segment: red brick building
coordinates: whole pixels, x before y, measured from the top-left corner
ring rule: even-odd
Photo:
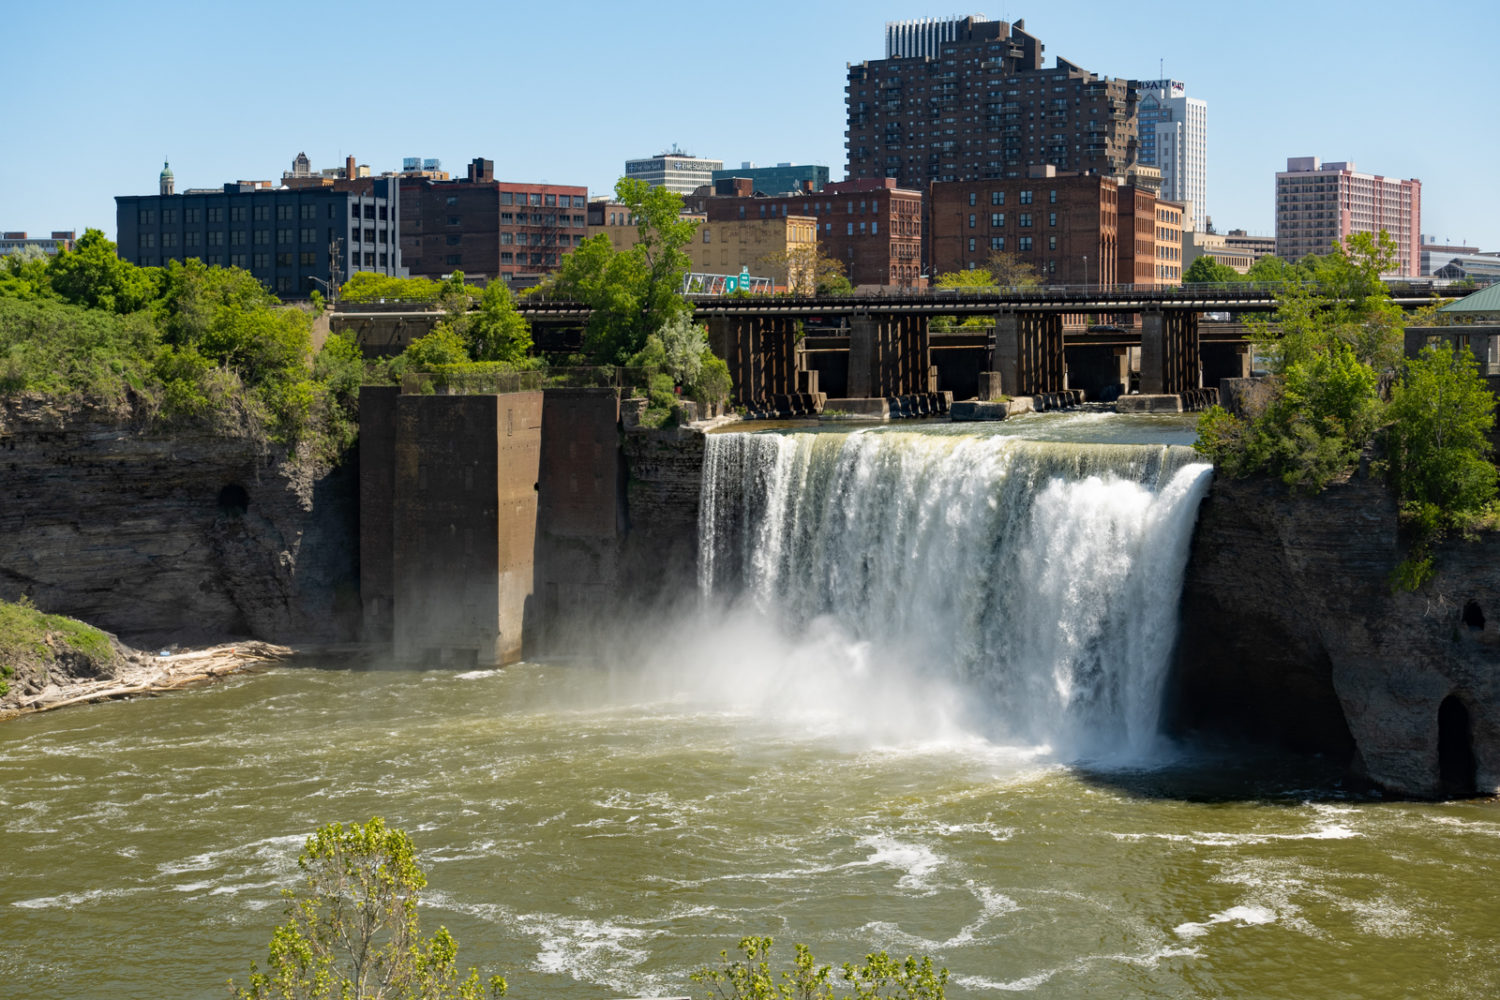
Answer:
[[[493,179],[493,161],[478,158],[470,163],[466,178],[444,181],[415,178],[402,178],[400,238],[403,260],[413,276],[439,277],[459,269],[469,277],[486,277],[532,275],[557,270],[561,257],[583,242],[587,234],[587,188],[583,186],[505,182]]]
[[[1124,280],[1117,271],[1121,207],[1127,204],[1125,192],[1114,179],[1093,174],[1056,174],[1043,170],[1035,177],[933,183],[929,192],[929,234],[933,274],[986,267],[992,253],[1014,254],[1033,267],[1044,284],[1101,286]]]
[[[686,210],[705,214],[709,223],[794,216],[810,216],[817,222],[817,241],[820,252],[844,263],[847,277],[856,286],[916,286],[921,284],[923,193],[898,187],[892,178],[867,178],[828,184],[822,191],[769,197],[748,195],[748,186],[742,186],[739,194],[696,194],[685,197]]]

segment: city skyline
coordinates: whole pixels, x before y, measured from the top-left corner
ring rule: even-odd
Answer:
[[[827,165],[834,181],[845,176],[845,65],[884,57],[885,22],[952,15],[913,3],[797,5],[771,0],[719,30],[683,4],[617,19],[618,8],[597,3],[563,3],[538,11],[505,4],[483,11],[432,9],[416,21],[409,6],[372,2],[351,20],[328,8],[291,16],[247,17],[235,10],[75,2],[23,8],[9,15],[15,52],[6,121],[13,157],[0,167],[0,227],[45,235],[52,230],[97,227],[114,237],[114,196],[153,193],[163,159],[170,159],[179,191],[244,179],[276,179],[305,151],[315,170],[340,165],[350,153],[376,173],[399,169],[405,156],[437,157],[453,173],[474,157],[493,158],[497,177],[516,182],[585,185],[594,197],[608,196],[627,159],[653,156],[673,147],[731,165],[788,162]],[[1422,180],[1424,233],[1500,251],[1500,204],[1486,193],[1484,164],[1495,161],[1500,139],[1467,125],[1464,109],[1433,89],[1363,76],[1373,54],[1417,33],[1452,66],[1485,65],[1484,42],[1500,24],[1500,12],[1476,0],[1447,7],[1442,24],[1412,24],[1395,2],[1362,4],[1357,21],[1333,10],[1278,3],[1221,11],[1213,26],[1198,16],[1142,22],[1107,4],[1064,0],[1031,10],[1008,5],[967,12],[1024,24],[1045,46],[1046,66],[1061,57],[1106,77],[1181,80],[1209,105],[1208,201],[1215,228],[1274,234],[1274,175],[1295,155],[1355,161],[1361,171]],[[1463,129],[1462,148],[1444,136]]]

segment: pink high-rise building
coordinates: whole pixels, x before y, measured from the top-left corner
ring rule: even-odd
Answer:
[[[1404,180],[1357,172],[1353,162],[1321,163],[1318,157],[1296,157],[1287,159],[1287,170],[1276,175],[1276,255],[1294,261],[1308,254],[1327,254],[1335,242],[1351,234],[1387,232],[1398,247],[1398,262],[1389,275],[1411,277],[1421,275],[1420,201],[1422,184],[1416,179]]]

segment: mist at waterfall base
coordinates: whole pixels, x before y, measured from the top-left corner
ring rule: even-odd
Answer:
[[[699,606],[652,625],[653,641],[629,659],[634,695],[706,701],[778,724],[867,746],[934,745],[981,741],[1020,760],[1044,759],[1137,765],[1160,760],[1159,709],[1175,631],[1178,594],[1194,518],[1211,473],[1186,447],[1042,442],[935,427],[922,431],[718,434],[707,439],[700,521]]]
[[[462,963],[507,976],[513,996],[566,1000],[704,994],[687,977],[747,934],[775,935],[778,962],[804,941],[823,962],[854,960],[873,950],[929,956],[952,971],[948,996],[1459,997],[1500,996],[1500,927],[1490,886],[1500,865],[1500,813],[1493,802],[1389,803],[1341,787],[1340,763],[1191,754],[1163,765],[1146,701],[1124,696],[1126,677],[1157,685],[1151,651],[1169,644],[1171,617],[1136,621],[1168,600],[1175,537],[1188,531],[1202,480],[1189,454],[1161,446],[1192,438],[1190,421],[1160,424],[1050,413],[992,428],[871,431],[721,442],[703,593],[627,635],[601,625],[599,657],[523,663],[498,671],[279,669],[165,697],[104,703],[9,720],[0,729],[0,997],[134,1000],[219,997],[265,954],[303,840],[321,824],[379,816],[411,833],[426,876],[423,929],[450,928]],[[1050,446],[1114,435],[1147,442],[1135,451]],[[1073,766],[1077,761],[1155,762],[1150,767]]]

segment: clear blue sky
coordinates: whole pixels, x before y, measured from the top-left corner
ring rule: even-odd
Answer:
[[[956,11],[919,2],[770,0],[745,5],[571,2],[434,5],[376,0],[339,4],[52,2],[9,4],[3,19],[8,80],[0,118],[7,153],[0,168],[0,227],[44,235],[51,229],[115,228],[114,195],[153,193],[163,157],[170,157],[179,191],[239,179],[277,179],[301,150],[320,168],[336,166],[348,152],[377,172],[399,168],[402,156],[436,157],[457,174],[475,155],[491,158],[503,179],[580,184],[606,194],[627,160],[672,146],[735,164],[821,163],[842,177],[845,63],[882,57],[886,20],[971,13],[1025,22],[1052,60],[1059,55],[1104,76],[1181,79],[1209,109],[1209,209],[1217,228],[1273,233],[1273,177],[1291,155],[1355,161],[1359,170],[1423,181],[1423,232],[1500,251],[1500,199],[1494,195],[1500,140],[1485,82],[1494,75],[1500,11],[1498,0],[1455,0],[1423,6],[1386,0],[1129,5],[1088,0],[1000,1]]]

